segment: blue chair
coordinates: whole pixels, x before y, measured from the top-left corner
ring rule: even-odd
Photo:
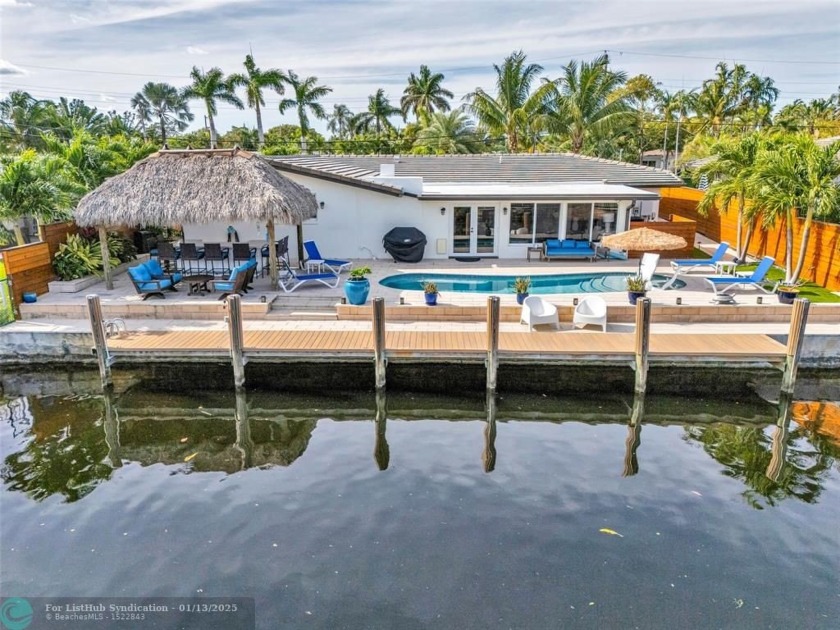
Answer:
[[[775,287],[769,290],[764,287],[765,279],[768,272],[775,262],[773,258],[768,256],[763,258],[757,267],[752,273],[745,275],[725,275],[710,276],[704,279],[712,286],[715,295],[720,295],[736,287],[747,287],[752,286],[757,288],[766,293],[773,293]]]
[[[677,259],[670,261],[673,272],[673,276],[663,285],[663,289],[670,288],[676,281],[680,275],[688,273],[697,269],[710,270],[714,270],[717,263],[722,261],[728,250],[729,244],[722,241],[710,259]]]
[[[307,261],[320,261],[335,274],[340,274],[345,268],[349,269],[352,263],[348,260],[330,259],[324,258],[320,253],[314,241],[310,240],[311,241],[304,241],[303,245],[306,253]]]
[[[145,264],[150,273],[153,280],[164,279],[169,279],[172,283],[173,286],[182,280],[182,273],[178,272],[167,273],[162,268],[159,261],[154,259],[150,259]]]
[[[221,300],[232,294],[239,294],[246,293],[249,280],[252,279],[256,269],[256,260],[249,260],[246,262],[233,268],[228,278],[224,280],[213,280],[207,283],[213,292],[219,291],[223,294],[217,299]]]
[[[301,274],[295,273],[285,260],[281,258],[280,262],[285,271],[284,276],[278,279],[279,285],[282,290],[287,293],[291,293],[300,287],[311,282],[316,282],[324,285],[330,288],[336,288],[340,280],[338,273],[327,273]]]
[[[159,278],[153,278],[147,262],[137,266],[128,268],[128,274],[138,294],[143,296],[144,301],[153,295],[157,295],[165,299],[164,290],[175,290],[173,281],[167,277]]]

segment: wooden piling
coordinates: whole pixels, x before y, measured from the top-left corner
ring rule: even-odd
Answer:
[[[635,360],[635,392],[644,394],[646,390],[647,380],[650,333],[651,302],[650,298],[639,298],[636,303]]]
[[[230,352],[234,375],[235,387],[243,387],[245,383],[245,369],[246,360],[244,356],[244,336],[241,311],[241,296],[234,294],[227,297],[228,311],[227,320],[230,342]]]
[[[798,298],[794,300],[790,324],[781,390],[782,393],[793,394],[801,353],[801,349],[808,317],[810,301],[804,298]]]
[[[253,466],[253,459],[254,443],[251,436],[251,430],[248,413],[247,394],[244,387],[235,387],[235,394],[236,399],[235,406],[236,434],[236,450],[240,453],[241,459],[240,470],[245,470]]]
[[[113,290],[113,275],[110,260],[110,256],[107,238],[107,229],[103,226],[99,226],[98,231],[101,249],[101,253],[104,275],[105,284],[107,290]]]
[[[279,287],[279,277],[277,252],[275,227],[273,218],[270,217],[267,221],[266,225],[268,240],[270,286],[272,291],[277,291]]]
[[[374,353],[375,371],[375,386],[377,390],[385,389],[386,383],[386,358],[385,335],[385,300],[381,297],[373,299],[373,309],[372,307],[373,321]]]
[[[766,477],[772,481],[778,482],[780,479],[785,466],[788,443],[788,436],[791,417],[792,394],[788,393],[782,392],[778,402],[778,413],[776,427],[772,437],[771,455],[771,459],[765,472]]]
[[[484,472],[489,473],[495,469],[496,457],[497,456],[495,444],[496,434],[496,420],[497,402],[494,391],[488,390],[486,393],[486,411],[487,417],[484,432],[484,448],[482,454],[482,460]]]
[[[637,455],[637,450],[641,442],[640,437],[644,412],[645,396],[641,393],[635,393],[631,417],[628,426],[628,433],[625,442],[625,450],[624,467],[622,476],[626,477],[636,475],[639,469]]]
[[[104,406],[103,421],[103,425],[105,436],[105,441],[108,448],[108,458],[113,468],[119,468],[123,466],[120,450],[119,422],[116,410],[114,406],[114,396],[113,386],[109,385],[103,389],[103,400]]]
[[[108,350],[104,324],[99,296],[95,294],[86,296],[94,344],[94,351],[96,356],[103,388],[112,385],[111,367],[112,360]]]
[[[486,389],[490,392],[495,392],[497,385],[498,357],[500,317],[500,298],[497,296],[489,296],[487,304],[487,348],[486,371]]]
[[[374,451],[374,458],[380,471],[388,470],[390,456],[390,451],[386,436],[387,414],[387,397],[384,389],[380,389],[376,391],[376,402],[375,421],[376,433]]]

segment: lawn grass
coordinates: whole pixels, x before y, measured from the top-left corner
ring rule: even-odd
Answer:
[[[840,296],[814,283],[805,283],[800,288],[799,293],[799,297],[806,298],[815,303],[840,303]],[[777,281],[784,280],[785,274],[784,270],[774,266],[767,272],[765,287],[769,288],[776,284]],[[739,265],[737,271],[754,271],[758,264],[749,264],[747,265]]]
[[[708,259],[712,256],[704,250],[695,246],[690,257],[693,259]]]

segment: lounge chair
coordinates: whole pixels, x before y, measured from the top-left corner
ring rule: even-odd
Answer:
[[[661,287],[664,289],[670,288],[676,281],[680,275],[689,273],[698,269],[706,271],[711,270],[715,270],[717,263],[722,261],[728,250],[729,244],[722,241],[710,259],[679,259],[671,260],[670,264],[673,271],[673,276]]]
[[[775,287],[768,290],[763,285],[768,272],[775,262],[773,258],[768,256],[763,258],[757,267],[753,272],[749,273],[742,272],[737,275],[721,275],[706,277],[705,279],[712,287],[715,295],[721,295],[736,287],[755,287],[766,293],[773,293]]]
[[[217,299],[221,300],[232,294],[239,294],[246,293],[249,280],[252,279],[256,269],[256,261],[251,259],[246,262],[235,267],[231,272],[228,278],[223,280],[212,280],[208,282],[210,290],[216,292],[220,292],[223,294]]]
[[[607,305],[603,298],[592,295],[583,298],[575,308],[573,318],[573,322],[574,326],[591,324],[598,325],[602,327],[603,332],[606,332],[607,320]]]
[[[163,291],[168,290],[176,291],[173,280],[169,277],[163,277],[153,278],[148,262],[132,267],[128,268],[128,274],[138,294],[143,296],[143,301],[155,294],[165,299]],[[154,265],[159,269],[160,265],[154,260]]]
[[[336,288],[340,280],[338,273],[325,273],[303,274],[296,273],[282,257],[279,262],[284,269],[284,275],[278,279],[279,285],[284,292],[289,293],[310,282],[316,282],[324,285],[330,288]]]
[[[652,253],[644,253],[641,260],[639,268],[639,274],[645,281],[646,285],[646,289],[650,290],[652,287],[652,279],[659,261],[660,255]]]
[[[528,325],[530,330],[533,330],[533,326],[541,324],[550,324],[559,329],[559,317],[557,309],[554,305],[547,302],[538,296],[528,296],[523,302],[520,319],[520,323],[524,323]]]
[[[320,253],[314,241],[310,240],[308,241],[304,241],[303,245],[306,253],[307,261],[321,261],[325,267],[326,267],[336,274],[340,274],[345,268],[349,269],[352,263],[348,260],[332,259],[324,258]]]

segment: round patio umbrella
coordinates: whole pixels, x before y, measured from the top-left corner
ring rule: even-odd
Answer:
[[[616,234],[604,236],[601,241],[602,245],[615,249],[642,251],[667,250],[675,250],[687,247],[687,241],[682,237],[649,228],[644,227]]]

